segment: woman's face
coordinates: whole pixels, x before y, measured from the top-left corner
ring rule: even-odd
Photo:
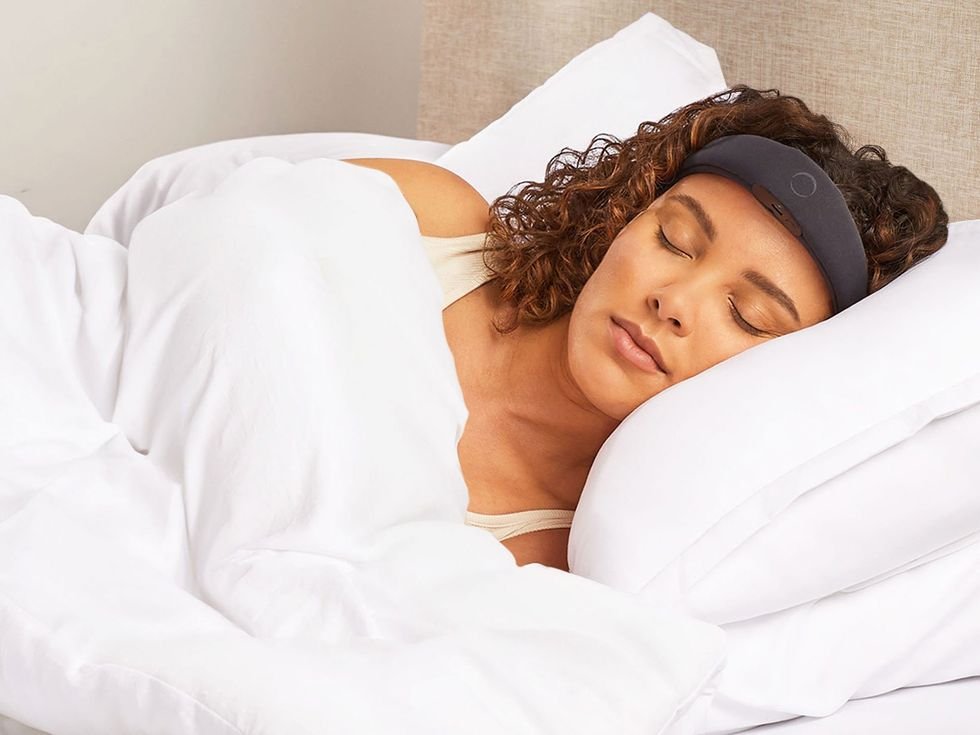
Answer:
[[[569,370],[589,401],[604,414],[620,420],[650,397],[665,389],[753,346],[822,321],[832,314],[830,291],[818,267],[801,242],[791,235],[745,188],[719,175],[700,173],[682,178],[621,230],[577,299],[570,317],[567,342]],[[630,345],[614,322],[630,321],[656,343],[666,372],[644,370],[621,351]],[[767,280],[785,296],[774,296],[758,285]]]

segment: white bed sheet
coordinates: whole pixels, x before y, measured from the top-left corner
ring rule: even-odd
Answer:
[[[743,731],[752,735],[845,735],[886,733],[890,735],[975,735],[980,729],[980,677],[972,677],[951,682],[923,687],[905,688],[880,696],[851,701],[831,716],[820,718],[803,717],[780,723],[769,724]],[[0,715],[0,735],[49,735],[14,720]]]
[[[742,731],[754,735],[845,735],[886,733],[890,735],[976,735],[980,730],[980,677],[971,677],[955,681],[928,686],[899,689],[883,695],[850,701],[832,715],[822,718],[802,717],[779,723],[768,724]]]

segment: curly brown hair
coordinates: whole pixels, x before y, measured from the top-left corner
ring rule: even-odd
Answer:
[[[676,173],[685,157],[721,136],[747,133],[767,137],[799,149],[821,166],[840,189],[861,235],[868,258],[868,293],[879,289],[946,243],[948,217],[936,191],[904,167],[890,164],[882,147],[867,144],[852,152],[845,128],[810,110],[803,101],[774,89],[758,90],[739,84],[722,92],[677,109],[658,122],[641,122],[635,135],[622,141],[608,133],[595,136],[584,152],[565,147],[548,162],[543,182],[521,181],[492,203],[483,260],[497,282],[503,300],[515,306],[508,326],[493,325],[501,335],[512,331],[520,324],[539,325],[550,323],[571,310],[579,293],[621,228],[676,182]]]

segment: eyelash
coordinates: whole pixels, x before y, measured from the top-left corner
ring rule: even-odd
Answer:
[[[755,327],[746,321],[739,313],[735,307],[733,302],[729,300],[731,306],[730,310],[736,323],[750,333],[756,336],[763,336],[767,333]],[[685,252],[678,249],[666,238],[662,227],[658,227],[658,238],[663,246],[669,250],[680,256],[689,257]]]

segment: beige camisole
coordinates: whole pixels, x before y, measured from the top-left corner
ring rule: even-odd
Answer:
[[[444,295],[443,309],[482,284],[492,276],[483,263],[482,254],[485,232],[471,235],[447,238],[422,235],[423,245],[439,279]],[[575,511],[562,509],[540,509],[503,514],[481,514],[467,511],[466,524],[487,529],[500,541],[535,531],[560,528],[570,528]]]

